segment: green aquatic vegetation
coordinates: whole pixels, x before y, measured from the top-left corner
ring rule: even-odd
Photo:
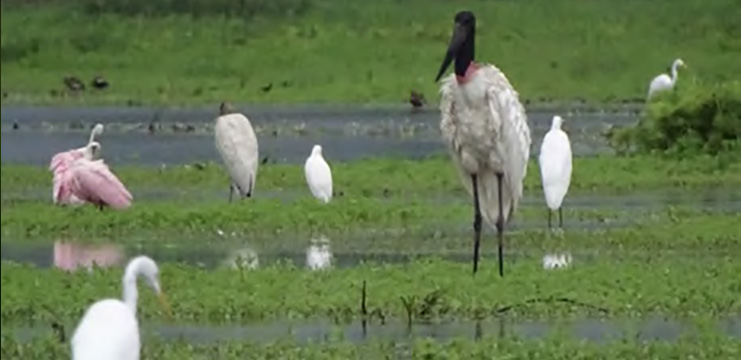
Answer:
[[[643,341],[639,339],[611,340],[602,343],[581,341],[574,339],[554,336],[539,340],[485,336],[478,341],[462,338],[440,341],[429,338],[420,338],[405,340],[370,339],[359,343],[338,339],[302,344],[287,340],[261,344],[248,340],[233,341],[205,344],[195,344],[184,341],[165,341],[152,337],[143,339],[142,358],[168,360],[208,360],[216,358],[225,360],[238,359],[284,359],[288,360],[321,359],[337,360],[356,359],[490,359],[494,356],[513,360],[543,358],[558,360],[625,359],[658,359],[681,358],[704,360],[731,359],[737,357],[741,349],[738,340],[712,332],[708,332],[696,337],[684,337],[674,341]],[[35,339],[29,342],[19,342],[4,331],[2,335],[2,346],[0,353],[5,360],[26,359],[50,360],[70,357],[69,345],[58,341],[50,336]]]
[[[176,242],[194,235],[211,234],[218,230],[238,233],[242,236],[269,238],[293,237],[297,235],[301,238],[322,234],[352,239],[354,234],[379,239],[397,239],[412,236],[428,238],[446,238],[470,231],[471,204],[464,198],[457,202],[450,199],[426,200],[359,198],[340,197],[329,204],[322,204],[312,198],[289,200],[264,198],[229,204],[224,200],[198,201],[143,201],[124,211],[100,210],[91,206],[72,208],[58,206],[42,201],[4,202],[1,211],[2,235],[11,239],[36,238],[45,241],[58,238],[107,239],[126,242],[133,236],[139,237],[134,242],[150,236]],[[672,226],[679,222],[692,222],[718,225],[716,230],[698,236],[725,236],[737,214],[694,207],[658,207],[637,212],[629,208],[615,209],[605,206],[593,208],[565,208],[566,218],[608,229],[615,223],[630,227],[643,225],[634,236],[641,239],[647,236],[644,229],[665,224]],[[546,226],[545,209],[539,206],[524,206],[519,210],[515,221],[532,222]],[[517,237],[542,237],[541,231],[512,234]],[[613,230],[605,230],[604,235],[609,237]],[[616,241],[622,242],[625,236],[618,235]],[[590,232],[584,232],[583,237],[592,236]],[[669,234],[682,235],[670,229]]]
[[[606,155],[593,157],[575,157],[569,194],[588,193],[624,193],[645,190],[724,187],[741,186],[741,163],[737,162],[727,165],[710,156],[699,156],[682,159],[664,159],[647,156],[619,157]],[[449,194],[466,199],[465,191],[450,159],[446,153],[419,160],[392,158],[378,158],[344,162],[333,162],[329,159],[333,172],[334,189],[337,196],[355,198],[364,197],[387,198],[410,197]],[[183,197],[191,198],[199,192],[223,192],[224,200],[228,195],[228,175],[220,163],[209,163],[184,166],[155,167],[111,164],[113,170],[134,194],[136,200],[137,192],[152,189],[168,189]],[[302,164],[272,164],[260,166],[256,186],[256,197],[262,197],[261,193],[302,192],[308,197],[310,193],[305,181]],[[1,164],[0,171],[3,199],[27,191],[51,191],[51,173],[44,167],[27,165]],[[524,183],[525,194],[542,194],[540,174],[536,160],[531,160]]]
[[[651,102],[641,119],[635,126],[615,130],[610,137],[614,147],[623,153],[632,150],[647,153],[655,152],[678,155],[705,153],[714,155],[730,153],[726,162],[737,163],[741,155],[741,147],[739,143],[741,136],[741,82],[736,81],[712,86],[702,84],[683,86],[675,91],[658,94],[655,100]]]
[[[641,260],[619,259],[594,262],[576,262],[569,268],[556,271],[544,271],[539,260],[521,260],[507,265],[507,276],[499,279],[496,267],[485,264],[477,276],[472,277],[470,265],[430,259],[399,265],[367,263],[356,267],[311,271],[288,264],[277,264],[253,270],[216,269],[210,270],[180,264],[166,263],[160,265],[162,285],[171,303],[174,321],[188,323],[230,323],[271,319],[329,318],[339,323],[361,319],[361,283],[367,282],[367,313],[373,323],[384,323],[387,319],[412,317],[416,321],[435,321],[448,318],[484,318],[503,315],[515,317],[643,316],[656,313],[683,317],[736,314],[741,308],[737,294],[741,287],[741,281],[736,275],[741,269],[741,264],[731,256],[719,256],[695,261],[658,254],[654,257]],[[69,273],[54,269],[43,269],[3,262],[1,266],[2,288],[0,318],[5,326],[34,323],[75,322],[92,302],[104,297],[120,296],[121,270],[117,268],[97,269],[91,273],[84,271]],[[138,315],[144,320],[163,319],[151,293],[142,290]]]
[[[432,81],[449,39],[454,13],[461,9],[459,3],[441,0],[381,0],[370,3],[353,3],[337,0],[223,1],[98,1],[50,2],[7,0],[2,2],[2,67],[0,79],[4,103],[131,104],[151,103],[170,104],[217,103],[225,99],[255,103],[311,103],[315,102],[354,103],[405,103],[412,89],[423,92],[430,102],[436,102],[438,86]],[[741,72],[738,59],[740,10],[735,0],[644,1],[640,0],[608,1],[468,1],[466,5],[478,15],[476,58],[500,65],[524,99],[535,101],[583,99],[593,103],[629,99],[643,99],[650,79],[669,65],[675,55],[680,53],[693,72],[712,81],[724,81]],[[64,89],[62,77],[75,75],[86,83],[100,73],[112,83],[107,90],[68,94]],[[271,84],[269,92],[260,90]]]

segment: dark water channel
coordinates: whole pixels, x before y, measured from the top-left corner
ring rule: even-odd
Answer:
[[[103,156],[112,164],[183,164],[218,160],[213,138],[213,120],[217,112],[211,108],[139,108],[117,107],[111,108],[91,107],[87,108],[47,107],[3,107],[1,117],[2,141],[1,162],[46,165],[54,153],[80,147],[87,142],[90,128],[99,121],[107,126],[99,140],[103,145]],[[345,161],[367,157],[390,156],[417,158],[444,151],[439,134],[439,113],[435,108],[413,113],[406,107],[341,107],[295,106],[291,107],[243,107],[258,135],[261,156],[275,162],[303,162],[316,142],[323,145],[325,157],[329,160]],[[566,118],[566,129],[571,135],[574,156],[586,156],[611,152],[601,134],[609,126],[630,124],[636,120],[635,113],[572,113],[568,111],[541,111],[529,112],[533,138],[532,154],[536,154],[543,136],[550,126],[552,116],[557,113]]]
[[[339,325],[327,320],[281,321],[245,325],[161,324],[141,323],[144,338],[155,337],[165,341],[182,341],[192,344],[205,344],[217,342],[249,341],[259,343],[268,343],[280,340],[292,340],[299,343],[321,343],[338,340],[359,343],[369,340],[385,340],[403,342],[418,338],[429,338],[441,341],[464,338],[476,340],[486,337],[504,338],[513,337],[529,340],[543,339],[556,333],[569,335],[576,340],[598,343],[605,343],[628,339],[644,342],[665,341],[676,341],[683,337],[700,335],[698,329],[688,322],[660,316],[653,316],[640,319],[617,319],[585,318],[570,320],[512,320],[504,317],[490,320],[458,320],[429,323],[413,322],[410,328],[406,322],[393,320],[382,323],[374,321],[364,326],[359,322]],[[741,316],[730,316],[717,320],[709,330],[741,340]],[[37,327],[19,327],[12,330],[19,341],[28,341],[35,337],[51,335],[51,328]],[[65,332],[73,332],[75,324],[67,324]]]

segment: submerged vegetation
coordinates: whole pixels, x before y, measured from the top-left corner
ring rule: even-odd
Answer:
[[[151,1],[99,0],[53,1],[3,0],[2,5],[2,103],[149,103],[172,104],[215,103],[225,100],[254,103],[352,102],[356,103],[405,102],[413,89],[434,101],[438,86],[432,81],[450,35],[453,14],[464,4],[441,0],[381,0],[362,4],[337,0]],[[680,55],[692,69],[681,75],[680,84],[696,76],[713,83],[731,80],[741,69],[738,57],[741,46],[741,10],[735,0],[581,1],[530,0],[526,1],[469,1],[464,5],[480,15],[476,37],[481,45],[477,50],[478,59],[500,65],[523,98],[534,102],[569,101],[609,102],[644,98],[650,80]],[[87,88],[83,91],[64,89],[64,77],[77,77]],[[103,75],[111,84],[104,90],[92,89],[88,82],[96,75]]]
[[[736,81],[718,85],[693,84],[680,86],[676,91],[658,94],[656,101],[650,103],[636,126],[615,130],[611,135],[611,140],[614,147],[623,153],[633,151],[644,153],[656,153],[680,155],[684,156],[703,153],[725,157],[725,163],[738,163],[741,158],[741,82]]]

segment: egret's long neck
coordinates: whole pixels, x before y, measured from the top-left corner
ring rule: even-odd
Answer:
[[[134,268],[128,267],[123,278],[123,301],[130,309],[134,315],[136,315],[137,309],[138,294],[137,283],[137,273]]]
[[[676,62],[674,62],[672,66],[671,73],[672,71],[672,83],[676,83],[677,78],[678,74],[678,70],[677,69],[679,64]]]

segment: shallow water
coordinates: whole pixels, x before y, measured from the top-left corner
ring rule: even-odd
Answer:
[[[577,340],[599,343],[604,343],[624,339],[637,339],[644,342],[661,341],[675,341],[684,336],[698,335],[697,329],[687,322],[659,316],[640,319],[615,319],[585,318],[573,320],[535,320],[515,321],[504,318],[481,321],[469,321],[459,320],[436,323],[413,323],[411,328],[404,322],[393,320],[380,325],[377,319],[364,327],[359,321],[351,324],[338,325],[326,320],[292,321],[281,321],[234,326],[220,326],[196,324],[172,325],[142,323],[144,337],[155,337],[165,341],[185,341],[192,344],[199,344],[227,341],[247,341],[261,343],[268,343],[280,340],[292,340],[299,343],[320,343],[336,340],[341,340],[358,343],[368,340],[386,340],[403,342],[416,338],[429,338],[441,341],[462,338],[475,339],[492,336],[500,338],[513,337],[531,340],[543,339],[555,333],[565,333]],[[731,316],[717,321],[713,330],[730,337],[741,339],[741,316]],[[34,337],[49,335],[53,330],[43,327],[20,327],[12,329],[19,341],[28,341]],[[68,324],[66,332],[72,332],[75,324]]]
[[[54,153],[80,147],[86,143],[90,127],[98,121],[108,125],[100,140],[105,158],[112,163],[145,164],[149,165],[190,163],[219,160],[213,142],[212,121],[217,112],[211,108],[166,109],[121,107],[117,108],[5,107],[2,111],[2,147],[1,158],[3,162],[46,165]],[[303,162],[314,143],[322,143],[328,160],[348,161],[370,156],[394,156],[417,158],[444,151],[439,134],[439,114],[434,108],[412,114],[408,108],[360,107],[266,107],[246,108],[260,141],[260,157],[269,157],[271,161],[296,163]],[[570,115],[563,111],[575,156],[587,156],[611,151],[599,133],[612,125],[627,125],[637,120],[633,113],[575,113]],[[532,153],[539,148],[542,137],[549,128],[553,112],[529,112],[533,138]],[[154,130],[153,135],[148,132],[151,123]],[[18,123],[19,129],[13,130],[14,121]]]

